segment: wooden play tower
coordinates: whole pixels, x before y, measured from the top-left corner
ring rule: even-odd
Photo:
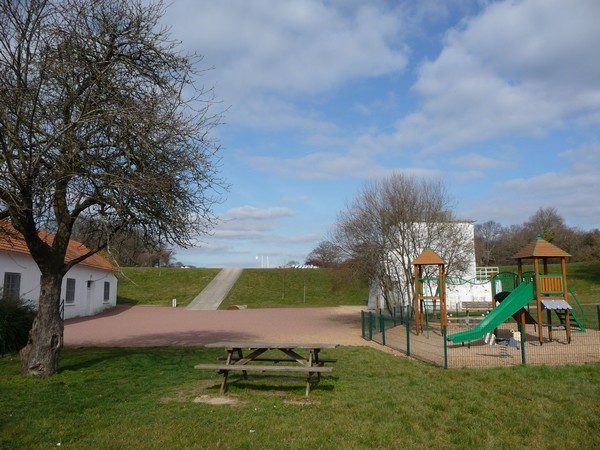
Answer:
[[[548,328],[549,339],[552,340],[552,327],[551,312],[555,311],[558,315],[564,318],[564,324],[556,325],[566,328],[567,341],[571,343],[571,332],[570,313],[571,307],[566,299],[568,294],[566,270],[566,258],[571,255],[538,236],[535,240],[519,251],[513,258],[517,260],[519,281],[524,279],[523,267],[523,261],[533,259],[533,280],[527,280],[527,273],[524,282],[533,282],[536,302],[539,339],[541,345],[543,341],[543,331],[544,327]],[[550,274],[548,270],[548,260],[560,258],[561,273]],[[525,324],[525,313],[522,309],[519,322]],[[545,325],[543,319],[543,309],[547,314],[547,320]]]
[[[440,319],[442,332],[447,323],[446,306],[445,262],[431,248],[427,248],[413,261],[414,271],[414,301],[416,330],[417,334],[424,332],[426,307],[427,301],[434,302],[439,301],[440,309]],[[438,276],[434,278],[424,278],[424,266],[432,266],[437,266],[438,270]],[[431,295],[425,295],[425,283],[430,281],[437,282],[437,294]]]

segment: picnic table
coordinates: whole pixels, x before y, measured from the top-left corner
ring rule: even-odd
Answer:
[[[226,391],[229,372],[234,371],[241,371],[246,379],[248,371],[269,372],[299,372],[306,373],[306,398],[310,393],[312,375],[316,373],[319,381],[321,373],[333,371],[333,367],[323,365],[326,363],[335,363],[335,359],[319,357],[320,350],[337,348],[338,344],[322,344],[318,343],[310,344],[285,343],[249,342],[216,342],[205,345],[209,348],[224,348],[227,354],[219,359],[225,359],[225,364],[199,364],[194,367],[198,369],[211,369],[223,374],[220,392],[222,396]],[[263,355],[272,350],[276,350],[284,355],[275,357]],[[257,362],[262,364],[253,364]]]

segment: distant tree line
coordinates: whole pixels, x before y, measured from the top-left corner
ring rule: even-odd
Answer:
[[[144,231],[141,227],[139,230],[122,230],[114,234],[102,254],[112,262],[122,267],[169,267],[179,265],[174,259],[174,251],[165,242],[153,242],[144,236]],[[83,219],[74,227],[73,238],[90,248],[94,248],[96,241],[102,237],[98,235],[99,224],[92,220],[88,219]]]
[[[600,260],[600,229],[585,231],[575,227],[567,226],[563,218],[554,207],[539,208],[524,224],[504,226],[494,220],[475,225],[475,251],[478,266],[492,266],[511,265],[516,262],[512,257],[522,248],[538,236],[566,251],[572,255],[570,261],[585,261]]]
[[[513,255],[539,235],[546,240],[571,254],[570,261],[600,261],[600,229],[595,229],[588,231],[566,225],[564,219],[554,207],[539,208],[535,213],[522,224],[505,226],[495,221],[489,221],[474,225],[476,262],[478,266],[492,266],[511,265],[515,263]],[[306,259],[306,264],[312,264],[321,267],[360,267],[359,260],[365,261],[358,252],[350,255],[334,234],[330,238],[322,241],[313,249]]]

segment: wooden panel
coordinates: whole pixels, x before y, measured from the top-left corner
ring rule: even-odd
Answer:
[[[541,290],[542,293],[563,293],[563,280],[562,276],[540,276]]]

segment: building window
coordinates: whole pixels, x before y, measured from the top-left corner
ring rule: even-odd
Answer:
[[[20,294],[20,289],[21,273],[16,273],[6,272],[4,276],[3,293],[3,298],[19,298]]]
[[[110,282],[104,282],[104,296],[103,298],[104,302],[108,302],[110,299]]]
[[[72,278],[67,278],[66,283],[66,290],[65,303],[74,303],[75,301],[75,290],[76,280]]]

